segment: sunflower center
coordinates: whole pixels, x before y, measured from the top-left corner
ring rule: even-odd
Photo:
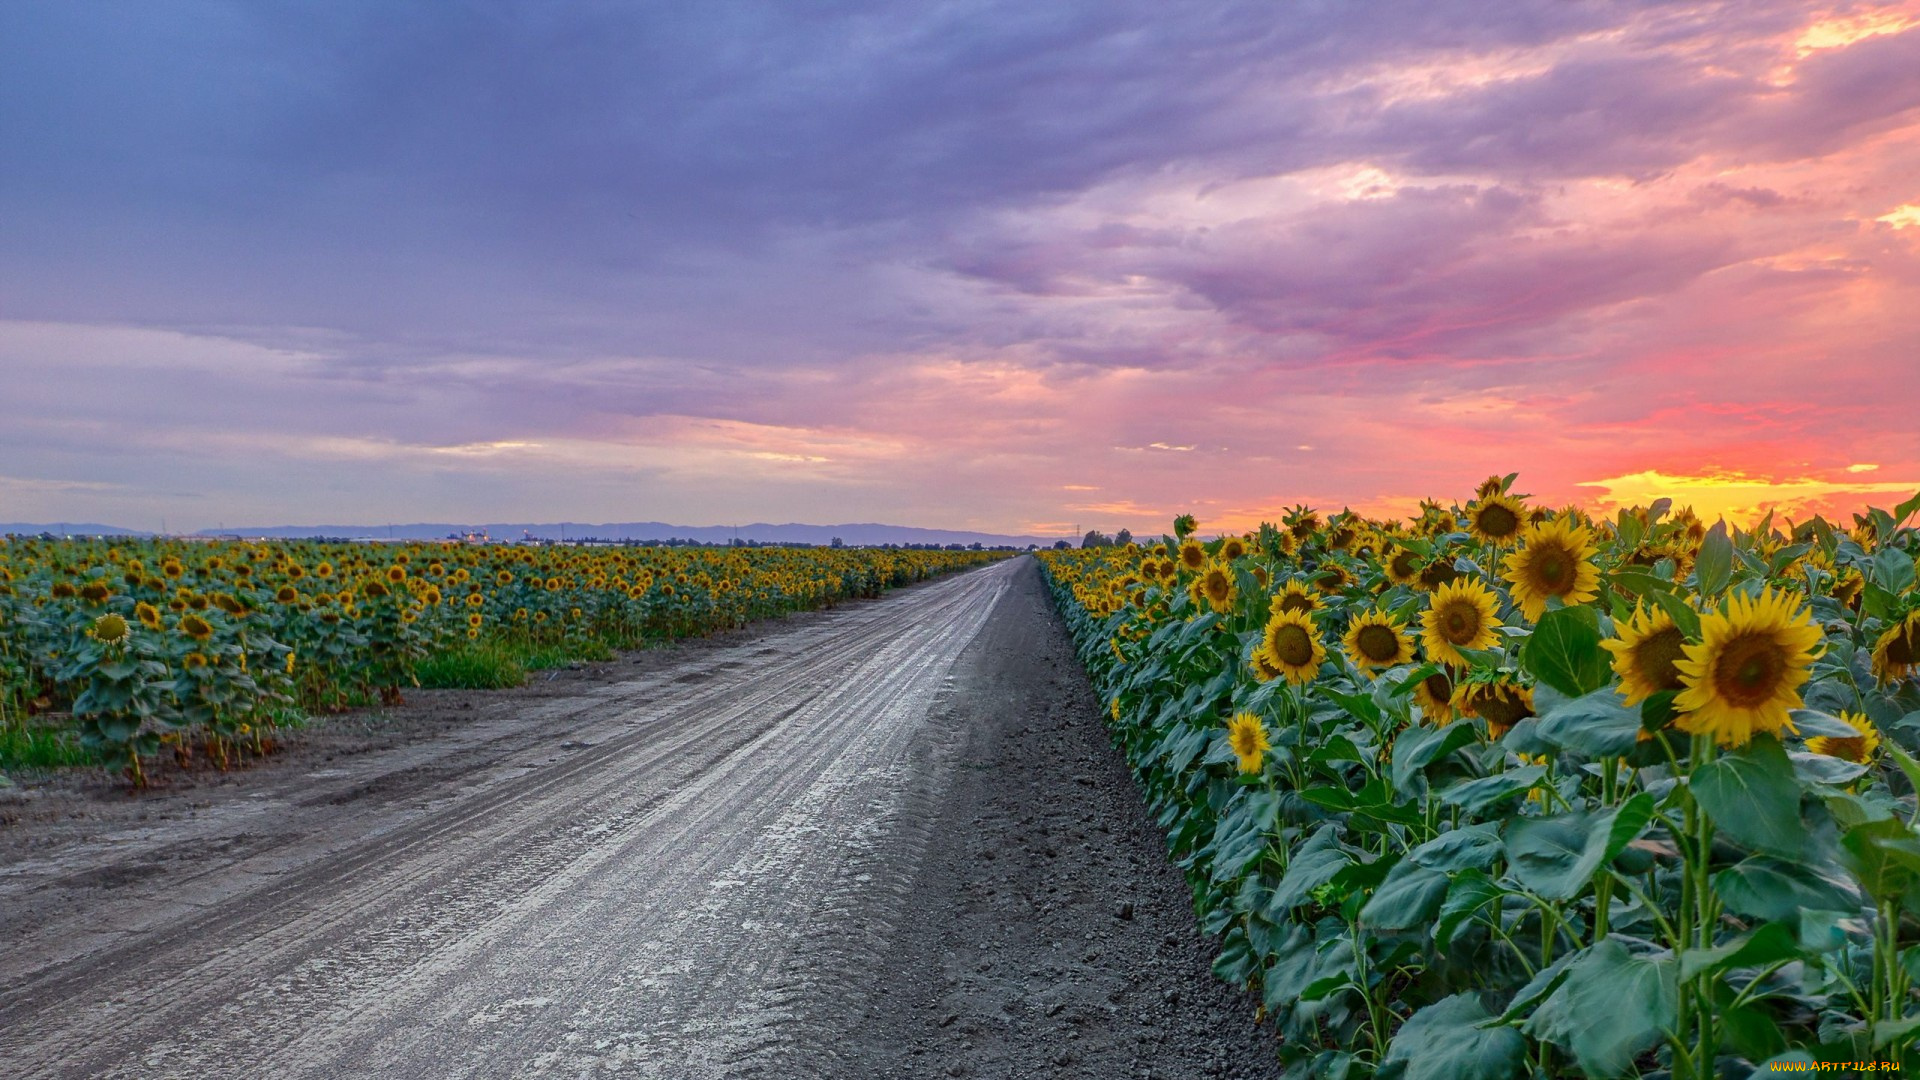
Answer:
[[[1225,601],[1231,589],[1231,583],[1224,573],[1215,571],[1208,574],[1205,584],[1205,591],[1210,598],[1216,601]]]
[[[1658,690],[1680,689],[1683,685],[1675,663],[1683,657],[1684,636],[1678,628],[1669,626],[1644,638],[1638,643],[1633,653],[1633,665],[1645,681]]]
[[[1412,575],[1414,571],[1413,565],[1415,556],[1410,552],[1403,551],[1396,554],[1390,562],[1390,568],[1394,575],[1404,578]]]
[[[1292,623],[1279,628],[1274,634],[1272,640],[1272,651],[1283,663],[1293,667],[1303,667],[1311,661],[1313,653],[1312,641],[1304,628]]]
[[[1437,702],[1446,702],[1450,700],[1453,690],[1451,681],[1446,674],[1438,672],[1424,679],[1422,685],[1426,692]]]
[[[1495,503],[1482,508],[1478,519],[1481,531],[1489,536],[1497,538],[1508,536],[1517,531],[1520,523],[1518,516],[1505,506]]]
[[[1476,695],[1474,703],[1475,710],[1491,724],[1503,729],[1512,728],[1518,721],[1534,714],[1523,698],[1502,688],[1490,688]]]
[[[1279,605],[1280,610],[1287,611],[1311,612],[1314,608],[1314,601],[1309,596],[1299,593],[1289,593],[1281,598]]]
[[[1567,552],[1555,547],[1549,547],[1535,555],[1533,568],[1540,584],[1545,586],[1544,591],[1559,594],[1570,591],[1571,585],[1570,577],[1571,561]]]
[[[1369,660],[1377,663],[1390,661],[1398,655],[1398,637],[1389,627],[1371,623],[1361,629],[1355,639],[1360,652]]]
[[[1731,640],[1723,647],[1712,671],[1713,684],[1718,694],[1736,707],[1753,708],[1765,703],[1775,696],[1781,685],[1787,668],[1787,653],[1770,635],[1746,634]]]
[[[1910,624],[1902,632],[1891,635],[1885,649],[1886,660],[1895,665],[1912,665],[1916,657],[1916,644],[1920,644],[1920,624]]]
[[[1455,603],[1448,606],[1443,613],[1442,622],[1447,640],[1454,645],[1464,645],[1476,638],[1480,628],[1480,618],[1478,610],[1471,605]]]

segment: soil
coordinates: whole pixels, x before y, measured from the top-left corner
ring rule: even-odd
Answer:
[[[1270,1032],[1253,1024],[1254,1000],[1214,980],[1188,892],[1116,751],[1031,558],[860,602],[536,677],[518,691],[413,691],[403,707],[331,716],[287,735],[274,755],[234,772],[164,767],[140,795],[101,770],[24,778],[0,800],[0,1074],[12,1076],[281,1076],[1252,1077],[1276,1075]]]

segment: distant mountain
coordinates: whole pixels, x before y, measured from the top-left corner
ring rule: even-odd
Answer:
[[[150,533],[93,523],[75,523],[58,522],[54,523],[0,523],[0,535],[36,536],[47,533],[57,536],[144,536]]]
[[[876,546],[890,544],[951,544],[1025,547],[1031,544],[1050,546],[1058,537],[1022,536],[865,523],[826,525],[756,523],[738,526],[687,526],[659,522],[591,523],[564,522],[560,523],[490,523],[484,524],[416,523],[393,525],[330,525],[250,527],[201,531],[198,535],[285,538],[317,537],[431,540],[484,532],[497,542],[527,539],[637,541],[674,539],[710,544],[725,544],[734,539],[767,543],[795,543],[825,546],[838,537],[846,546]]]

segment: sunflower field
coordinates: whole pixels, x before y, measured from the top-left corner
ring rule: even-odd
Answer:
[[[14,745],[62,748],[123,765],[135,786],[145,783],[142,758],[169,751],[184,765],[199,756],[219,766],[271,749],[273,730],[306,713],[398,700],[433,664],[505,649],[514,655],[600,656],[663,639],[712,633],[759,619],[860,597],[1001,557],[993,552],[872,549],[546,547],[167,540],[53,540],[0,538],[0,735]]]
[[[1780,1071],[1899,1068],[1920,1032],[1920,840],[1914,791],[1920,780],[1920,592],[1915,589],[1919,499],[1842,526],[1821,520],[1710,526],[1665,500],[1606,519],[1530,505],[1506,477],[1490,478],[1464,506],[1427,501],[1411,522],[1294,510],[1256,533],[1199,542],[1187,516],[1158,544],[1041,553],[1050,582],[1121,745],[1193,886],[1205,928],[1222,938],[1216,973],[1257,990],[1291,1076],[1479,1080],[1519,1077],[1742,1077]]]

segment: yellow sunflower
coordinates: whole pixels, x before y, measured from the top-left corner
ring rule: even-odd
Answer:
[[[1434,593],[1430,608],[1422,614],[1423,627],[1422,642],[1430,659],[1464,668],[1468,662],[1459,649],[1483,650],[1491,647],[1497,640],[1495,629],[1502,625],[1496,614],[1498,607],[1497,598],[1485,585],[1471,578],[1460,578],[1442,586]]]
[[[1615,622],[1618,638],[1600,643],[1613,655],[1613,667],[1621,679],[1620,691],[1627,705],[1635,705],[1660,692],[1681,690],[1683,686],[1677,664],[1684,656],[1685,636],[1664,609],[1656,606],[1649,610],[1636,605],[1634,613],[1625,623]]]
[[[1683,714],[1676,724],[1689,733],[1710,734],[1722,746],[1735,747],[1747,744],[1756,730],[1777,733],[1794,730],[1788,711],[1802,705],[1799,687],[1807,681],[1811,664],[1820,651],[1822,630],[1810,620],[1797,595],[1767,588],[1755,599],[1737,593],[1728,600],[1725,610],[1702,616],[1702,643],[1683,645],[1685,657],[1675,663],[1684,687],[1673,704]]]
[[[1597,597],[1599,584],[1598,571],[1592,560],[1596,550],[1589,530],[1565,517],[1528,527],[1522,537],[1520,549],[1505,557],[1505,580],[1511,583],[1514,600],[1528,619],[1537,621],[1545,611],[1548,600],[1556,596],[1567,605],[1586,603]]]
[[[1270,599],[1270,612],[1291,611],[1305,613],[1312,613],[1320,608],[1320,600],[1299,581],[1289,581]]]
[[[1352,619],[1342,640],[1343,648],[1356,667],[1367,672],[1386,669],[1411,662],[1414,655],[1413,643],[1402,624],[1376,608]]]
[[[1453,683],[1447,671],[1443,669],[1425,678],[1414,687],[1413,698],[1426,720],[1437,726],[1443,726],[1452,722],[1456,715],[1452,700],[1454,689]]]
[[[137,620],[144,626],[151,630],[158,630],[161,625],[161,617],[158,610],[151,604],[143,601],[136,604],[134,613]]]
[[[1179,563],[1188,570],[1197,572],[1205,566],[1208,560],[1205,550],[1199,542],[1189,539],[1181,543],[1179,550]]]
[[[1504,545],[1516,538],[1527,521],[1526,508],[1520,500],[1504,494],[1485,496],[1470,505],[1467,512],[1469,531],[1481,541],[1497,545]]]
[[[1519,684],[1504,675],[1489,681],[1473,681],[1460,684],[1453,693],[1453,704],[1462,714],[1482,718],[1487,722],[1489,739],[1500,739],[1520,720],[1535,715],[1532,688]]]
[[[191,639],[197,641],[205,641],[211,638],[214,626],[205,619],[195,614],[187,614],[182,619],[179,625],[181,631]]]
[[[1240,712],[1233,715],[1228,724],[1229,740],[1238,762],[1240,772],[1247,775],[1258,774],[1261,770],[1265,753],[1272,748],[1263,724],[1256,716],[1247,712]]]
[[[1238,595],[1237,584],[1230,567],[1224,562],[1216,560],[1209,563],[1198,579],[1199,591],[1213,611],[1220,614],[1231,613]]]
[[[1877,639],[1872,656],[1872,670],[1875,677],[1883,683],[1893,682],[1904,678],[1920,666],[1920,611],[1915,611],[1891,626]]]
[[[94,640],[104,645],[113,646],[124,645],[131,637],[130,625],[125,617],[117,613],[110,612],[101,615],[93,621],[87,632]]]
[[[1838,717],[1860,734],[1856,737],[1817,736],[1807,740],[1807,748],[1814,753],[1830,756],[1857,763],[1868,763],[1882,742],[1874,726],[1864,715],[1847,711]]]
[[[1419,582],[1419,557],[1412,551],[1396,544],[1389,548],[1382,563],[1387,577],[1393,584],[1412,586]]]
[[[1243,557],[1247,552],[1247,543],[1243,537],[1228,537],[1223,541],[1219,550],[1219,558],[1229,562]]]
[[[1295,684],[1304,684],[1313,678],[1326,658],[1326,650],[1315,627],[1312,615],[1298,611],[1276,610],[1264,628],[1260,649],[1265,655],[1266,666]]]

